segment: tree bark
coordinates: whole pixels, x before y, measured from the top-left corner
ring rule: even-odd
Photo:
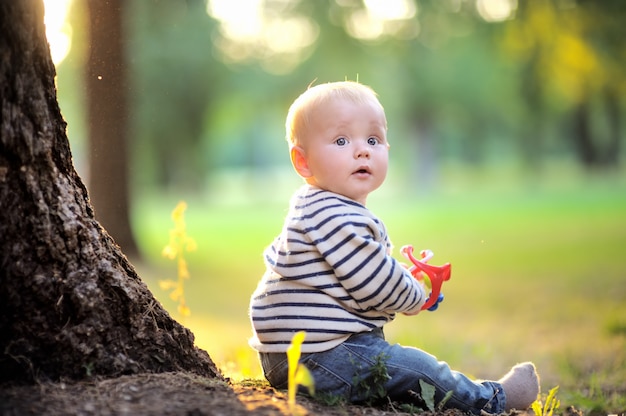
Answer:
[[[139,258],[139,253],[130,223],[130,205],[128,141],[129,132],[127,68],[124,48],[125,33],[123,21],[123,0],[109,0],[107,1],[87,1],[87,7],[89,18],[89,56],[87,62],[86,78],[89,142],[89,162],[90,172],[88,184],[97,219],[116,241],[130,258]]]
[[[0,382],[32,382],[38,380],[78,379],[98,375],[114,376],[132,373],[182,370],[212,377],[221,377],[207,353],[195,347],[193,334],[172,319],[152,295],[116,244],[96,220],[84,185],[74,169],[63,120],[58,106],[54,81],[55,72],[45,37],[42,0],[0,1],[0,4],[0,193]]]

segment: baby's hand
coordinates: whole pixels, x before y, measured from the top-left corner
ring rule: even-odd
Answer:
[[[426,310],[430,311],[434,311],[438,309],[439,305],[444,299],[444,294],[440,293],[435,303]],[[403,314],[407,316],[412,316],[417,315],[420,311],[421,313],[421,308],[420,310],[413,312],[404,312]],[[428,297],[427,300],[428,302]]]

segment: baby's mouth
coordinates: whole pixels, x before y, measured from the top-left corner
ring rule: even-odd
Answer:
[[[369,174],[371,173],[368,167],[362,167],[358,169],[353,173],[356,174]]]

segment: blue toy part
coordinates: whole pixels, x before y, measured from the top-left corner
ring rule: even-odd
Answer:
[[[428,308],[426,309],[431,312],[437,310],[439,306],[439,302],[440,304],[444,299],[444,294],[440,292],[436,302],[431,306]],[[427,301],[427,303],[429,299],[428,297]]]

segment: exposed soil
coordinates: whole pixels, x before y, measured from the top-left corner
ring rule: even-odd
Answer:
[[[290,415],[286,392],[274,390],[267,383],[256,380],[234,383],[183,372],[131,375],[90,381],[45,383],[29,386],[5,387],[0,389],[0,415],[46,415],[50,416],[73,415],[161,415],[191,416],[214,415],[234,416],[247,415]],[[301,415],[358,416],[411,415],[398,406],[391,403],[378,407],[347,405],[328,406],[303,396],[298,396],[295,414]],[[450,410],[436,414],[450,416],[464,415],[461,411]],[[572,410],[564,414],[573,416],[580,414]],[[425,411],[419,415],[429,416],[433,414]]]

